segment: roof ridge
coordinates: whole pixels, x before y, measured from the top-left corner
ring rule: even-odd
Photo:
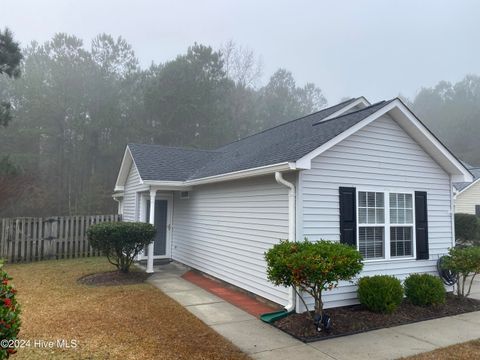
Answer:
[[[180,150],[184,151],[203,152],[219,153],[221,151],[213,150],[201,149],[172,146],[163,145],[159,144],[151,144],[133,143],[128,143],[127,146],[132,145],[136,145],[154,147],[160,147],[164,148]]]
[[[249,135],[236,140],[225,144],[217,148],[217,150],[245,139],[261,134],[267,131],[272,130],[277,128],[294,122],[319,113],[340,105],[357,100],[359,98],[351,98],[353,99],[346,100],[337,104],[319,110],[288,121],[282,123],[277,125]]]
[[[384,103],[388,103],[396,99],[391,99],[389,100],[382,100],[375,103],[364,108],[360,109],[354,111],[339,115],[339,116],[330,119],[324,120],[322,120],[312,125],[314,126],[325,123],[347,116],[364,111],[365,110],[371,109],[373,107]]]

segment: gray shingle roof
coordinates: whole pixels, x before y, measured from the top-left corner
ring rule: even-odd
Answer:
[[[467,169],[471,172],[474,178],[473,181],[474,182],[480,179],[480,168],[474,168],[465,163],[463,164],[467,165]],[[455,188],[459,191],[461,191],[471,184],[471,182],[462,182],[458,183],[455,183],[453,184]]]
[[[128,146],[131,152],[140,175],[143,180],[182,181],[188,179],[191,175],[193,170],[213,159],[216,152],[203,150],[179,148],[156,145],[134,144],[129,144]]]
[[[355,100],[351,99],[345,102],[247,137],[221,147],[212,151],[168,147],[157,145],[150,145],[128,144],[138,169],[143,180],[190,180],[280,163],[296,161],[388,104],[393,100],[380,102],[356,111],[323,121],[327,117]]]

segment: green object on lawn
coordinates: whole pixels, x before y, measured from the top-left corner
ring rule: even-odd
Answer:
[[[268,323],[272,323],[289,315],[295,312],[293,311],[291,311],[289,312],[285,310],[282,310],[274,312],[268,313],[267,313],[260,315],[260,319],[265,322]]]

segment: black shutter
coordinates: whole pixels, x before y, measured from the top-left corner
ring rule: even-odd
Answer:
[[[356,189],[353,187],[340,187],[339,190],[340,223],[340,243],[356,246]]]
[[[417,259],[429,259],[428,229],[428,222],[427,199],[427,193],[422,191],[415,191],[415,219],[416,243],[416,247]]]

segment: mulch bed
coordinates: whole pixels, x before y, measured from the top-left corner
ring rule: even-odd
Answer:
[[[84,284],[94,286],[111,286],[126,285],[142,283],[152,274],[144,273],[146,272],[133,271],[128,273],[124,273],[117,271],[106,272],[98,273],[87,275],[78,279],[78,282]]]
[[[459,299],[451,294],[447,294],[446,302],[442,305],[429,307],[423,307],[415,306],[405,300],[394,313],[389,315],[370,312],[365,307],[358,305],[327,309],[326,312],[332,319],[333,327],[329,333],[321,332],[317,332],[312,321],[307,313],[299,314],[293,314],[274,323],[274,326],[302,341],[309,342],[347,335],[421,321],[448,316],[451,316],[474,311],[480,311],[480,301],[473,299]]]

